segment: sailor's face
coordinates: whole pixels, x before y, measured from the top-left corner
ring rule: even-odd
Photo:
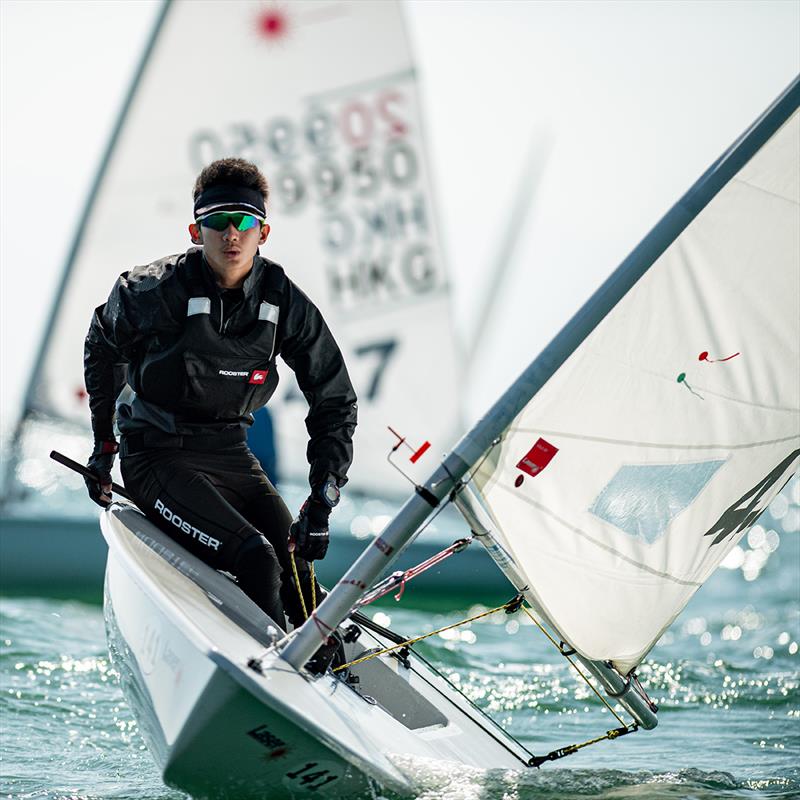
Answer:
[[[269,225],[265,224],[241,231],[231,222],[225,230],[221,231],[195,223],[189,226],[193,243],[202,244],[206,259],[217,274],[231,275],[249,271],[259,246],[266,242],[270,229]]]

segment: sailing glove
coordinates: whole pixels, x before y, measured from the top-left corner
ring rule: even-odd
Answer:
[[[111,502],[111,489],[112,479],[111,472],[116,454],[119,448],[117,441],[96,441],[94,449],[87,463],[87,468],[96,475],[96,479],[85,477],[85,481],[90,498],[97,504],[104,508]]]
[[[331,508],[315,499],[312,494],[306,501],[301,509],[297,519],[293,521],[289,531],[290,550],[294,547],[295,553],[307,561],[320,560],[325,557],[329,542],[329,519]]]

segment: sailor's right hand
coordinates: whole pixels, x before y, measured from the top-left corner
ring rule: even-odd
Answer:
[[[291,524],[289,532],[289,549],[307,561],[320,560],[325,557],[329,543],[329,525],[328,520],[331,510],[310,497],[303,506],[297,519]]]
[[[117,441],[96,441],[94,449],[87,463],[87,468],[96,475],[96,480],[85,476],[85,481],[90,498],[104,509],[111,501],[112,483],[111,471],[118,448]]]

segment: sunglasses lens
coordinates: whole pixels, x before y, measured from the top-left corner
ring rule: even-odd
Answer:
[[[245,231],[254,228],[258,224],[258,220],[254,216],[246,214],[234,214],[230,216],[234,218],[234,223],[239,231]],[[237,217],[239,218],[238,223],[235,219]]]
[[[201,219],[200,224],[205,227],[221,232],[225,231],[232,224],[240,231],[245,231],[253,228],[258,225],[258,219],[252,215],[241,213],[222,213],[212,214]]]
[[[219,231],[225,231],[229,224],[228,214],[219,213],[217,214],[212,214],[201,219],[200,224],[204,227]]]

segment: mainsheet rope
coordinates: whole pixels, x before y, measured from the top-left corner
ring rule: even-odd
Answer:
[[[388,647],[376,650],[352,661],[333,668],[334,674],[382,655],[406,648],[413,644],[444,632],[478,620],[503,610],[509,615],[521,609],[568,662],[601,702],[619,723],[621,727],[609,730],[605,734],[583,742],[559,748],[544,756],[533,756],[528,765],[538,767],[545,762],[560,759],[590,745],[622,736],[637,731],[639,726],[635,721],[627,725],[612,706],[593,684],[584,672],[571,657],[571,653],[566,651],[533,614],[520,593],[506,603],[457,622]],[[417,567],[406,572],[403,576],[400,594],[395,598],[399,600],[405,587],[405,582],[439,561],[464,549],[472,541],[472,537],[457,542]],[[290,551],[293,574],[305,620],[309,617],[293,551]],[[316,598],[314,564],[310,563],[312,613],[316,608]],[[369,603],[389,592],[391,588],[373,596],[375,590],[384,587],[380,584],[367,594]],[[474,471],[476,473],[486,458],[500,441],[499,436],[491,445]],[[452,494],[450,499],[440,507],[419,533],[423,531],[452,499]]]
[[[336,667],[332,671],[336,673],[385,654],[408,647],[413,644],[446,631],[475,621],[503,610],[508,614],[513,613],[521,608],[531,620],[575,670],[581,678],[620,724],[620,727],[609,730],[604,734],[589,740],[559,748],[543,756],[534,756],[528,765],[538,767],[545,762],[560,759],[590,745],[609,740],[614,740],[619,737],[637,731],[639,726],[635,721],[629,724],[625,722],[591,682],[585,673],[531,612],[530,608],[519,594],[512,599],[501,605],[452,624],[404,641],[398,644],[371,652],[357,659]]]
[[[309,616],[297,569],[294,551],[290,551],[290,556],[295,585],[297,589],[300,600],[302,611],[306,621]],[[316,610],[316,586],[315,571],[313,561],[309,562],[311,585],[311,601],[312,611]]]
[[[333,671],[337,672],[348,668],[381,655],[397,650],[456,627],[472,622],[495,613],[501,610],[507,610],[507,613],[511,613],[512,606],[519,603],[519,598],[515,597],[502,605],[473,616],[458,622],[410,639],[395,645],[372,652],[360,658],[334,668]]]
[[[529,618],[549,640],[570,664],[599,699],[613,715],[621,725],[625,725],[624,721],[591,682],[575,661],[570,656],[536,618],[531,612],[529,606],[524,603],[520,606]]]

